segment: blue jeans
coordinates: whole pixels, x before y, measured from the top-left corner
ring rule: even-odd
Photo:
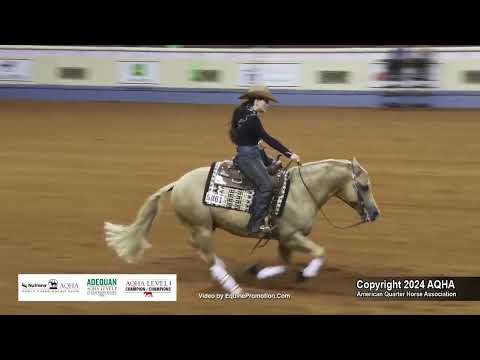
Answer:
[[[235,161],[242,172],[254,185],[255,189],[255,196],[252,205],[252,215],[247,226],[248,231],[252,233],[258,232],[260,227],[264,222],[264,217],[268,214],[268,210],[273,194],[273,186],[272,181],[268,173],[262,157],[262,153],[257,146],[239,146],[237,149],[237,154]]]

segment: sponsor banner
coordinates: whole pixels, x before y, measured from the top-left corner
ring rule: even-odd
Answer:
[[[3,59],[0,59],[0,81],[25,81],[29,82],[32,81],[32,60]]]
[[[159,84],[159,62],[143,62],[123,61],[119,61],[118,64],[119,74],[120,78],[119,83],[139,84]]]
[[[176,281],[176,274],[18,274],[18,301],[134,301],[176,301],[177,286]]]
[[[379,89],[391,88],[426,89],[435,89],[440,87],[440,64],[436,58],[423,58],[414,54],[410,54],[400,60],[396,59],[390,54],[386,53],[369,63],[368,68],[368,87]]]
[[[240,69],[239,86],[244,87],[249,87],[253,85],[264,85],[270,87],[297,87],[301,85],[301,65],[292,63],[290,64],[268,63],[247,63],[245,64],[240,64]]]

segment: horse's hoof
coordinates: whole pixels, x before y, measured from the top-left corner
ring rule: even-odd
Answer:
[[[304,276],[302,271],[298,271],[296,277],[296,281],[299,282],[303,282],[307,280],[308,279]]]
[[[230,290],[230,294],[237,295],[241,295],[243,293],[243,289],[242,288],[238,286],[239,287],[237,287],[231,291]]]
[[[246,273],[253,276],[257,276],[257,275],[261,269],[260,268],[258,264],[254,264],[246,269]]]

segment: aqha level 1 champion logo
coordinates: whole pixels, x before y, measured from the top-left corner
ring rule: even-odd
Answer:
[[[157,280],[127,280],[126,285],[125,291],[128,293],[142,293],[146,297],[154,297],[154,293],[168,293],[172,291],[172,284],[171,280],[155,279]]]
[[[115,296],[117,293],[117,278],[91,278],[87,280],[87,295],[103,296]]]

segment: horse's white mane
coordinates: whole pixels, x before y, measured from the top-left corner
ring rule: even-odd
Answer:
[[[305,163],[304,165],[309,165],[324,164],[332,162],[339,163],[343,164],[344,165],[350,166],[352,162],[350,160],[338,159],[323,159],[325,160],[321,160],[312,162]]]
[[[346,166],[351,166],[351,161],[347,160],[329,159],[326,159],[322,160],[304,163],[302,164],[302,168],[304,167],[307,169],[312,166],[319,165],[327,165],[332,163],[336,164],[340,164]],[[289,171],[289,172],[295,169],[297,167],[293,167],[287,170]]]
[[[340,164],[345,166],[350,167],[352,166],[352,162],[351,160],[339,159],[326,159],[322,160],[304,163],[303,166],[321,165],[324,164],[326,165],[330,163]],[[360,167],[364,173],[368,174],[368,173],[360,164]]]

